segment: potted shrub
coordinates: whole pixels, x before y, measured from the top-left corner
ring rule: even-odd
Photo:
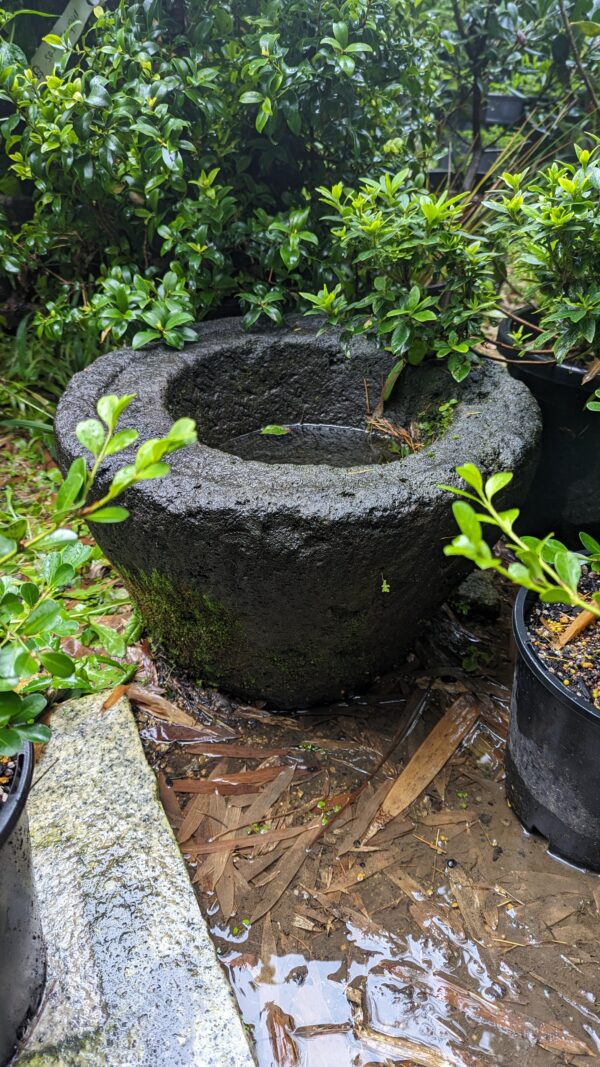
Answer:
[[[498,349],[508,361],[510,373],[526,382],[540,403],[544,425],[541,461],[523,521],[525,526],[538,533],[550,526],[570,541],[583,526],[597,537],[600,527],[600,423],[592,418],[586,404],[597,385],[600,368],[600,216],[598,212],[598,186],[600,175],[600,149],[586,150],[576,146],[577,164],[555,163],[526,183],[524,174],[503,174],[510,193],[486,204],[496,217],[488,229],[504,247],[515,275],[526,283],[530,302],[503,319],[498,330]]]
[[[0,1061],[3,1065],[11,1055],[24,1024],[37,1008],[43,985],[45,956],[32,872],[26,805],[34,767],[33,743],[48,741],[50,728],[37,720],[57,694],[95,692],[128,678],[132,668],[119,661],[126,651],[127,638],[101,623],[102,605],[106,592],[100,579],[90,581],[85,569],[100,553],[77,536],[81,520],[110,524],[127,521],[128,511],[114,501],[138,481],[159,478],[170,471],[164,457],[196,439],[193,424],[188,418],[173,424],[163,438],[144,442],[125,467],[117,465],[113,479],[100,497],[95,490],[96,475],[108,456],[116,456],[136,442],[137,431],[117,428],[118,421],[134,397],[107,395],[99,398],[96,417],[78,423],[76,431],[91,462],[89,468],[84,454],[71,465],[40,528],[15,509],[17,503],[11,495],[0,515],[0,788],[3,794],[0,809]],[[76,596],[84,574],[86,579],[85,597]],[[80,652],[70,652],[69,639],[79,645]]]
[[[28,741],[12,759],[0,759],[0,779],[3,783],[0,807],[0,987],[0,1063],[5,1065],[11,1057],[24,1024],[35,1013],[42,994],[45,972],[45,953],[34,885],[25,805],[31,782],[34,763],[33,746]],[[5,713],[0,713],[0,721],[5,721]],[[12,730],[18,725],[9,723]]]
[[[302,293],[312,306],[310,314],[325,315],[329,323],[343,327],[343,338],[373,335],[393,359],[381,398],[387,400],[400,373],[408,365],[416,366],[429,357],[444,359],[454,381],[463,381],[480,359],[480,347],[484,340],[483,324],[495,312],[497,299],[493,276],[495,252],[487,241],[468,231],[463,221],[469,194],[449,197],[445,192],[437,196],[411,184],[407,169],[394,174],[384,174],[378,179],[364,179],[356,190],[339,184],[318,190],[330,211],[331,240],[346,268],[337,270],[339,280],[331,291],[326,286],[318,293]]]
[[[511,482],[511,473],[499,473],[485,480],[473,464],[456,469],[468,488],[445,487],[462,498],[452,506],[461,533],[444,550],[448,556],[464,556],[483,569],[493,569],[521,587],[514,606],[513,627],[517,652],[506,758],[506,784],[508,801],[527,830],[540,832],[547,839],[551,850],[564,859],[592,870],[600,870],[600,794],[597,788],[598,760],[600,744],[600,543],[585,533],[580,535],[584,552],[571,550],[551,535],[540,538],[520,535],[514,530],[519,511],[498,506],[493,498]],[[515,561],[507,565],[494,555],[484,535],[490,526],[504,535],[508,549],[514,553]]]

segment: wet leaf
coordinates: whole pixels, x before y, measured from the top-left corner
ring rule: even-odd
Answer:
[[[262,1014],[266,1016],[266,1027],[273,1057],[277,1067],[297,1067],[300,1062],[300,1057],[298,1047],[292,1036],[295,1025],[293,1018],[275,1003],[271,1001],[264,1005]]]
[[[207,855],[212,853],[225,852],[237,849],[243,850],[270,842],[280,841],[290,839],[303,834],[308,829],[315,829],[322,830],[322,825],[319,823],[308,827],[289,827],[275,830],[271,830],[259,835],[245,834],[234,839],[220,839],[199,844],[186,845],[182,848],[188,855]]]
[[[306,858],[308,850],[314,844],[321,832],[321,826],[308,828],[281,858],[277,871],[266,892],[252,914],[251,921],[256,922],[275,906],[300,869]]]
[[[479,704],[469,695],[460,696],[435,726],[401,773],[383,802],[378,818],[383,824],[403,812],[414,802],[447,762],[464,739],[479,717]]]

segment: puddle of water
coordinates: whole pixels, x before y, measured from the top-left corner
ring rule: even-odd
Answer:
[[[404,669],[384,679],[370,694],[273,723],[236,717],[236,703],[182,678],[172,693],[181,707],[212,706],[220,720],[235,728],[238,745],[290,748],[289,760],[309,748],[323,768],[315,777],[299,779],[281,803],[285,810],[357,789],[402,725],[402,742],[376,775],[375,788],[397,776],[468,675],[481,695],[481,722],[463,747],[408,811],[415,828],[389,845],[391,865],[342,892],[327,892],[349,869],[356,870],[381,854],[358,845],[339,859],[339,842],[347,827],[328,829],[270,914],[273,934],[265,939],[265,919],[248,928],[243,922],[269,888],[269,868],[259,874],[256,884],[242,858],[237,867],[249,883],[240,887],[234,916],[224,919],[215,896],[196,889],[245,1021],[254,1039],[259,1067],[365,1067],[376,1064],[409,1064],[424,1067],[580,1067],[600,1061],[600,957],[598,919],[600,880],[552,860],[541,839],[525,834],[505,803],[502,766],[510,677],[507,603],[503,621],[466,627],[444,612],[424,631]],[[162,745],[145,738],[149,758],[173,779],[215,768],[215,758],[190,754],[186,745]],[[555,1026],[571,1033],[588,1053],[568,1054],[540,1040],[545,1028]],[[480,672],[466,672],[461,662],[477,640],[488,654]],[[408,708],[416,686],[430,687],[424,715],[414,722]],[[230,757],[228,771],[240,771],[257,764]],[[407,894],[393,876],[411,879],[418,890]],[[462,895],[453,875],[458,871],[466,882]],[[473,821],[460,821],[465,809]]]
[[[328,465],[332,467],[348,467],[379,464],[402,458],[402,453],[392,450],[390,439],[384,435],[357,428],[327,424],[287,424],[281,428],[287,432],[280,434],[265,434],[258,430],[235,438],[220,446],[221,450],[235,455],[243,459],[269,463]]]

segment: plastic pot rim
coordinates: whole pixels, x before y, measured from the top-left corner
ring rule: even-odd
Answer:
[[[20,818],[25,806],[30,790],[34,767],[34,749],[31,743],[27,742],[21,750],[14,758],[16,762],[16,767],[7,799],[0,808],[0,849],[6,843]]]
[[[513,632],[518,652],[537,679],[554,697],[569,705],[572,710],[594,722],[600,726],[600,710],[586,700],[571,693],[543,664],[531,645],[526,623],[526,619],[530,608],[536,598],[536,594],[532,590],[521,588],[516,598],[513,609]]]
[[[581,388],[583,378],[586,372],[587,368],[576,363],[565,361],[561,363],[554,361],[548,363],[545,357],[532,353],[528,358],[532,359],[542,374],[546,366],[553,376],[560,375],[560,384],[576,389]],[[510,345],[510,338],[513,327],[521,325],[509,316],[505,316],[500,320],[497,335],[497,345]],[[516,314],[522,319],[534,323],[538,315],[538,309],[531,305],[527,305],[516,310]],[[521,367],[525,372],[529,369],[528,364],[522,362],[520,356],[516,355],[509,360],[517,367]],[[590,381],[591,391],[595,389]]]

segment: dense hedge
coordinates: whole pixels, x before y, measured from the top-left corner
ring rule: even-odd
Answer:
[[[445,122],[477,83],[492,88],[499,79],[518,80],[520,70],[543,97],[578,77],[553,0],[508,2],[437,0],[289,0],[121,1],[112,8],[95,8],[90,27],[73,48],[57,40],[55,72],[39,83],[17,45],[4,46],[5,69],[0,77],[1,134],[5,153],[0,168],[0,302],[5,350],[16,352],[22,374],[39,374],[52,359],[51,375],[64,378],[103,349],[133,339],[137,346],[162,336],[172,346],[185,343],[193,320],[241,306],[251,323],[263,314],[276,321],[285,307],[301,302],[299,294],[342,282],[348,301],[360,296],[341,244],[331,239],[315,189],[339,183],[356,188],[361,178],[407,167],[410,183],[423,186],[429,162],[443,151]],[[588,18],[596,0],[574,0],[568,10]]]

